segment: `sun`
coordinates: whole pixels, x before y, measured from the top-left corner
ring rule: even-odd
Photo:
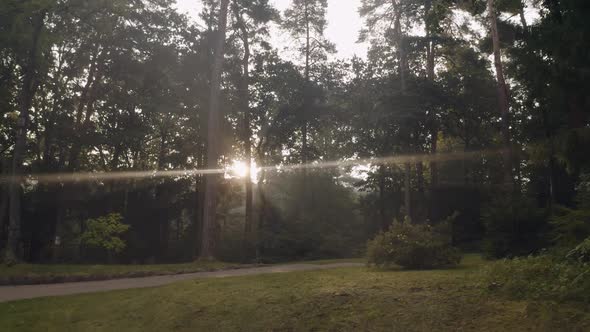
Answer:
[[[231,177],[243,179],[248,175],[248,165],[243,161],[234,160],[232,164],[229,169]],[[259,171],[257,167],[255,162],[252,162],[251,168],[251,172],[250,177],[253,182],[257,182],[257,176]]]

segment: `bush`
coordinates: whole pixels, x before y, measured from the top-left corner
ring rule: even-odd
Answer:
[[[481,277],[487,290],[498,292],[519,299],[537,299],[590,301],[590,264],[574,262],[563,259],[563,256],[558,257],[545,254],[537,256],[530,256],[525,258],[505,259],[486,265],[482,270]]]
[[[488,205],[483,211],[482,218],[486,231],[483,250],[486,257],[491,258],[500,258],[529,255],[543,248],[545,244],[546,226],[547,224],[544,210],[537,208],[533,201],[517,196],[499,196]]]
[[[567,258],[574,261],[581,263],[590,263],[590,237],[586,239],[567,254]]]
[[[80,239],[81,244],[87,247],[104,250],[107,254],[110,261],[113,253],[119,253],[126,247],[126,243],[119,237],[131,227],[122,223],[123,219],[121,215],[116,213],[94,219],[90,219],[86,221],[86,229]]]
[[[461,255],[458,249],[452,247],[448,240],[448,236],[444,236],[439,233],[434,231],[429,225],[415,225],[406,221],[405,223],[394,222],[388,231],[378,234],[373,240],[369,241],[367,248],[367,253],[368,263],[380,267],[386,267],[394,264],[406,268],[423,269],[447,267],[457,265],[461,259]]]
[[[577,245],[583,240],[590,236],[590,179],[588,175],[582,175],[580,184],[577,187],[577,193],[575,199],[577,208],[573,209],[565,207],[557,207],[555,214],[551,219],[552,233],[552,241],[558,246],[563,248],[570,249]]]

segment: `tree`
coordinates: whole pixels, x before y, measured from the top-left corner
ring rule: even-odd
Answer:
[[[303,73],[305,79],[305,83],[303,87],[303,100],[300,113],[301,133],[301,162],[306,165],[310,159],[309,146],[309,123],[314,115],[312,114],[314,107],[312,91],[312,82],[314,77],[317,73],[320,62],[326,59],[327,54],[335,52],[334,45],[324,38],[324,33],[327,23],[326,18],[327,0],[293,0],[290,8],[285,11],[282,24],[284,29],[287,30],[298,43],[297,50],[304,58]]]
[[[386,27],[393,25],[392,29],[386,28],[378,33],[390,34],[393,36],[393,40],[397,53],[397,63],[399,79],[399,93],[400,99],[405,99],[407,93],[408,77],[409,70],[404,29],[402,25],[402,16],[407,15],[416,5],[403,1],[395,0],[391,2],[382,0],[364,0],[360,10],[361,16],[365,17],[367,28],[361,34],[361,39],[367,39],[370,34],[375,33],[384,23]],[[405,214],[411,218],[412,214],[411,201],[411,164],[407,160],[404,164],[404,208]],[[407,146],[403,151],[407,154],[412,152]],[[408,131],[408,137],[405,139],[409,141],[410,131]]]
[[[224,52],[227,24],[227,19],[229,0],[221,0],[220,4],[217,35],[214,51],[214,60],[212,69],[209,106],[207,136],[207,169],[214,170],[218,169],[219,149],[220,139],[219,135],[220,121],[219,107],[220,103],[221,83],[222,68],[224,57]],[[204,259],[209,259],[214,258],[216,213],[218,178],[218,174],[211,174],[206,177],[204,199],[204,210],[203,214],[201,248],[200,256]]]
[[[253,219],[253,199],[252,178],[251,174],[253,154],[252,153],[252,126],[250,105],[251,101],[250,94],[250,89],[251,79],[250,75],[251,47],[254,42],[260,43],[262,47],[268,47],[261,39],[268,36],[268,30],[266,25],[278,15],[274,9],[269,5],[268,0],[262,0],[240,1],[234,0],[232,3],[232,10],[235,21],[235,27],[239,35],[242,45],[241,75],[238,84],[239,103],[242,111],[242,125],[239,131],[243,140],[245,160],[247,167],[247,171],[245,175],[246,200],[245,219],[245,232],[250,233],[252,229]]]
[[[31,25],[31,29],[25,33],[29,34],[25,40],[30,42],[24,54],[25,62],[21,64],[23,73],[22,85],[19,98],[19,113],[15,136],[15,143],[12,155],[11,175],[12,179],[8,186],[9,212],[7,242],[4,260],[8,262],[19,261],[22,257],[19,248],[19,244],[21,233],[21,207],[23,158],[25,153],[30,110],[39,84],[38,80],[39,60],[41,49],[41,40],[44,29],[47,10],[44,3],[38,4],[24,3],[23,7],[25,14],[21,14],[18,18]]]
[[[496,74],[498,101],[498,105],[501,116],[501,129],[504,146],[503,156],[504,170],[504,184],[512,188],[514,183],[512,168],[513,166],[510,127],[509,98],[508,88],[505,79],[500,40],[498,29],[496,8],[493,0],[487,0],[487,9],[489,17],[490,30],[493,47],[494,63]]]
[[[80,240],[81,245],[105,250],[107,253],[107,258],[109,262],[112,262],[112,255],[122,252],[126,246],[125,242],[120,236],[129,230],[130,226],[122,223],[122,215],[114,213],[94,219],[90,219],[86,221],[86,231],[81,235]]]

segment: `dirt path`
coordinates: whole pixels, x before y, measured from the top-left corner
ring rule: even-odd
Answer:
[[[299,271],[321,270],[345,267],[359,267],[364,265],[360,263],[337,263],[333,264],[320,265],[308,264],[295,264],[271,266],[209,272],[201,272],[168,276],[158,276],[138,278],[119,279],[100,281],[66,283],[58,284],[13,286],[0,286],[0,302],[5,302],[17,300],[51,296],[59,296],[127,289],[153,287],[164,285],[180,281],[202,278],[221,278],[226,277],[254,275],[272,273],[281,273]]]

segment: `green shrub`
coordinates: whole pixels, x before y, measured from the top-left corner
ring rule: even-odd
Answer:
[[[538,209],[532,201],[522,197],[516,196],[504,196],[500,195],[483,210],[482,216],[482,220],[486,230],[483,250],[486,257],[491,258],[501,258],[528,255],[533,253],[544,247],[547,221],[544,210]]]
[[[569,261],[559,257],[544,254],[537,256],[531,256],[523,258],[505,259],[489,264],[482,268],[481,278],[485,287],[489,290],[520,299],[536,299],[567,300],[590,301],[590,264]]]
[[[577,208],[575,209],[559,206],[555,209],[555,213],[551,219],[552,232],[551,232],[553,243],[558,246],[563,248],[570,249],[577,245],[583,240],[590,236],[590,179],[588,175],[582,175],[580,183],[577,187],[577,191],[575,199]]]
[[[405,223],[394,222],[388,231],[378,234],[373,240],[369,241],[367,248],[367,255],[368,263],[380,267],[387,267],[393,265],[398,265],[405,268],[421,269],[438,268],[458,265],[461,259],[461,255],[458,249],[452,247],[448,240],[448,236],[444,236],[439,233],[434,231],[429,225],[415,225],[406,221]]]
[[[84,246],[99,249],[105,250],[110,260],[112,253],[119,253],[126,248],[126,243],[119,237],[131,227],[122,223],[123,217],[119,214],[114,213],[94,219],[90,219],[86,221],[86,228],[80,239],[80,243]]]
[[[567,258],[574,261],[581,263],[590,263],[590,237],[588,238],[587,238],[567,254]]]

